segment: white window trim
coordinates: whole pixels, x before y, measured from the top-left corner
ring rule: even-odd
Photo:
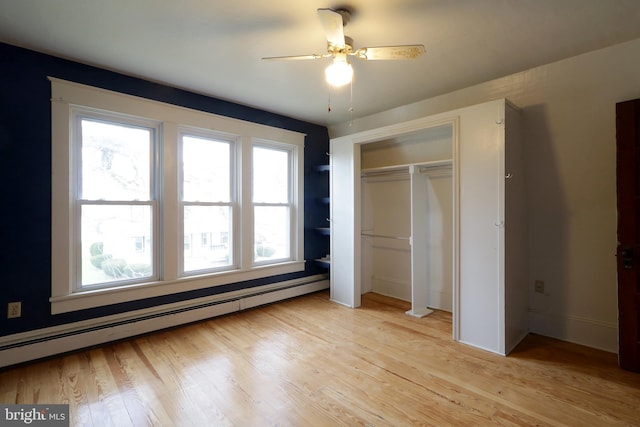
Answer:
[[[70,147],[72,151],[71,170],[80,168],[81,147],[77,140],[81,119],[86,119],[137,126],[153,130],[154,138],[149,160],[151,164],[150,173],[150,201],[132,201],[127,204],[151,206],[152,218],[152,236],[156,242],[153,246],[152,260],[154,269],[152,277],[144,282],[158,281],[161,273],[161,266],[159,262],[158,249],[162,244],[158,227],[158,212],[162,202],[161,197],[161,191],[162,179],[153,179],[158,172],[156,166],[163,162],[154,160],[162,148],[162,127],[160,122],[148,120],[116,113],[105,114],[104,112],[82,107],[71,106],[70,117]],[[71,243],[71,253],[75,254],[75,269],[72,273],[71,280],[74,288],[73,292],[81,292],[89,288],[95,289],[121,286],[130,283],[142,283],[138,278],[125,281],[111,282],[102,284],[90,285],[83,289],[80,284],[82,273],[80,252],[73,246],[80,244],[79,239],[81,235],[80,226],[80,213],[83,205],[119,205],[123,203],[106,200],[84,200],[81,196],[80,180],[76,179],[72,183],[73,204],[74,208],[70,214],[71,234],[76,236]]]
[[[304,134],[292,131],[221,116],[49,77],[52,89],[52,281],[51,313],[54,314],[166,295],[300,271],[304,270],[303,174],[304,168],[303,160]],[[246,251],[240,256],[241,264],[237,270],[186,277],[180,277],[178,264],[179,248],[183,243],[177,220],[161,222],[163,243],[159,257],[164,260],[172,258],[173,262],[161,262],[162,280],[140,284],[133,284],[110,288],[76,291],[72,282],[74,264],[71,243],[74,238],[74,187],[69,179],[73,165],[71,142],[71,110],[74,105],[150,119],[161,123],[164,142],[159,145],[162,149],[163,169],[174,171],[171,179],[162,179],[163,197],[160,215],[178,217],[178,182],[176,177],[178,162],[176,148],[180,126],[204,129],[236,136],[238,154],[237,162],[240,192],[238,199],[239,208],[251,206],[250,192],[251,180],[245,172],[251,170],[250,152],[253,140],[276,141],[295,147],[297,161],[293,163],[297,179],[295,195],[298,208],[296,212],[296,231],[298,235],[292,251],[292,261],[271,265],[252,266],[251,254]],[[242,215],[239,224],[243,231],[242,244],[252,238],[251,215]]]

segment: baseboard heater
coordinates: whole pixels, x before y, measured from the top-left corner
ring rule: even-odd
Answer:
[[[0,367],[10,366],[46,357],[110,342],[168,328],[244,310],[330,288],[326,275],[317,275],[248,289],[124,313],[1,337],[0,338]]]

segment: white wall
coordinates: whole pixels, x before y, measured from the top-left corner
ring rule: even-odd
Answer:
[[[328,131],[333,138],[504,97],[522,109],[524,120],[524,135],[529,215],[530,328],[534,332],[610,351],[617,352],[617,293],[615,251],[616,241],[615,132],[615,103],[640,97],[640,38],[632,41],[539,67],[464,89],[335,126]],[[533,293],[533,280],[544,280],[545,294]]]

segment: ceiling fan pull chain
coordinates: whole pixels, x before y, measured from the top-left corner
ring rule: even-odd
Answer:
[[[350,118],[349,126],[351,127],[352,126],[353,116],[353,79],[350,83],[350,102],[349,106]]]
[[[331,91],[329,87],[328,92],[328,112],[329,114],[332,110],[331,103]]]

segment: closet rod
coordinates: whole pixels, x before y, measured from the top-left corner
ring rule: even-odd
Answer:
[[[368,237],[382,238],[398,240],[409,240],[412,238],[408,237],[397,236],[385,235],[381,235],[369,233],[361,233],[361,236]]]

